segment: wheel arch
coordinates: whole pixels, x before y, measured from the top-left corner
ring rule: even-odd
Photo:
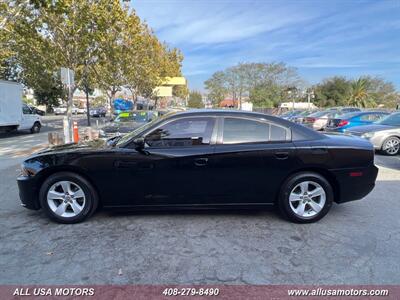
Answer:
[[[90,178],[84,170],[78,167],[74,166],[54,166],[56,167],[47,168],[39,172],[36,176],[40,175],[39,176],[37,180],[38,190],[38,194],[45,180],[50,176],[56,173],[64,172],[68,172],[75,173],[87,180],[91,185],[94,189],[98,200],[99,206],[101,206],[102,202],[98,188],[94,181]],[[38,204],[40,207],[40,201],[38,197]]]
[[[383,146],[386,140],[390,138],[395,137],[399,139],[400,139],[400,134],[394,133],[390,133],[392,134],[389,134],[385,137],[382,139],[382,144],[380,146],[381,151],[383,148]]]
[[[338,202],[335,200],[340,198],[340,186],[333,173],[332,173],[328,170],[321,167],[309,166],[311,167],[305,167],[294,170],[286,176],[286,178],[282,181],[280,186],[282,187],[285,182],[291,177],[296,174],[306,172],[311,172],[316,173],[320,175],[326,179],[332,187],[333,192],[334,196],[334,202]],[[275,200],[277,202],[278,202],[279,196],[279,192]]]

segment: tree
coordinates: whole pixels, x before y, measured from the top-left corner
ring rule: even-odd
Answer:
[[[348,104],[351,105],[359,107],[365,107],[372,106],[374,100],[370,98],[369,91],[370,81],[365,78],[360,78],[356,80],[353,80],[351,83],[350,96],[349,94]]]
[[[219,71],[213,74],[205,83],[206,88],[209,92],[209,96],[216,105],[228,95],[234,100],[237,100],[240,108],[243,97],[249,97],[251,101],[258,105],[262,106],[267,105],[267,106],[276,105],[284,99],[284,91],[290,86],[301,87],[302,81],[298,75],[296,70],[287,66],[283,63],[239,63],[238,65],[228,68],[223,71]]]
[[[321,83],[315,86],[314,85],[315,100],[314,100],[317,105],[322,107],[329,106],[340,106],[347,105],[350,96],[351,90],[351,81],[350,81],[343,77],[336,76],[331,78],[326,79]]]
[[[204,108],[204,105],[202,101],[202,96],[200,92],[196,91],[191,91],[189,95],[188,106],[191,108]]]
[[[218,106],[221,101],[225,98],[228,93],[228,89],[226,86],[225,75],[223,71],[218,71],[213,74],[209,79],[205,81],[205,86],[208,91],[208,96],[211,100],[214,106]]]
[[[254,106],[259,107],[272,108],[276,106],[280,103],[282,99],[282,95],[281,90],[279,86],[271,83],[272,84],[261,84],[251,89],[249,98],[251,102],[252,102]]]

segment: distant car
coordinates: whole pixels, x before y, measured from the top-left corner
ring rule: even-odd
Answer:
[[[43,116],[45,115],[45,111],[39,109],[33,106],[29,105],[28,106],[32,111],[33,113],[38,115]]]
[[[80,114],[85,114],[86,113],[86,109],[84,108],[77,108],[77,113]]]
[[[303,112],[302,110],[291,110],[287,111],[287,112],[280,115],[278,116],[281,118],[288,120],[292,117],[293,117]]]
[[[150,122],[156,118],[156,113],[153,111],[134,111],[130,112],[124,112],[119,114],[115,119],[104,126],[100,131],[100,137],[112,137],[118,135],[123,135],[132,131],[146,123]]]
[[[90,108],[89,112],[91,117],[105,117],[107,113],[107,109],[103,107],[97,107],[93,108]]]
[[[373,124],[369,125],[353,127],[345,131],[345,133],[362,137],[369,140],[373,144],[375,149],[387,155],[397,155],[400,150],[400,112],[396,112],[389,115]]]
[[[351,127],[367,125],[371,124],[378,121],[391,113],[380,111],[365,111],[363,112],[354,112],[348,113],[341,115],[336,118],[330,119],[326,127],[326,131],[340,132],[344,132]]]
[[[359,108],[347,107],[333,107],[335,108],[330,108],[326,110],[316,112],[304,118],[303,125],[318,131],[322,130],[326,130],[325,129],[330,119],[335,118],[345,113],[359,111],[361,110]]]
[[[66,114],[67,112],[67,105],[61,105],[61,106],[54,108],[54,114],[57,115]],[[78,108],[74,106],[73,106],[71,110],[72,114],[78,114]]]
[[[308,110],[300,112],[300,113],[293,116],[288,119],[289,120],[293,122],[301,124],[305,118],[311,114],[316,112],[315,110],[311,111]]]
[[[54,113],[55,115],[66,114],[67,112],[67,106],[65,105],[61,105],[61,106],[54,108]]]

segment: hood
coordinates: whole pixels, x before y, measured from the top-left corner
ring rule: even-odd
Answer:
[[[102,139],[97,139],[97,140],[82,142],[76,143],[78,144],[72,143],[66,144],[49,147],[34,154],[34,156],[45,154],[51,154],[67,152],[86,151],[90,151],[95,150],[104,149],[108,147],[106,141]]]
[[[143,123],[133,122],[123,122],[119,123],[115,122],[116,123],[110,123],[101,128],[105,133],[114,133],[118,132],[122,133],[126,133],[130,132],[139,127],[142,125],[143,125]]]
[[[359,126],[352,127],[347,130],[344,131],[347,133],[356,134],[360,135],[369,132],[373,132],[390,129],[395,128],[394,126],[377,124],[373,124],[369,125]]]

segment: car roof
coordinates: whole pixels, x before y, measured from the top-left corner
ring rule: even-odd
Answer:
[[[224,115],[243,116],[261,117],[265,118],[266,117],[277,118],[277,117],[258,112],[247,111],[231,109],[190,109],[192,110],[183,111],[179,111],[174,113],[174,116],[182,116],[209,115]]]

